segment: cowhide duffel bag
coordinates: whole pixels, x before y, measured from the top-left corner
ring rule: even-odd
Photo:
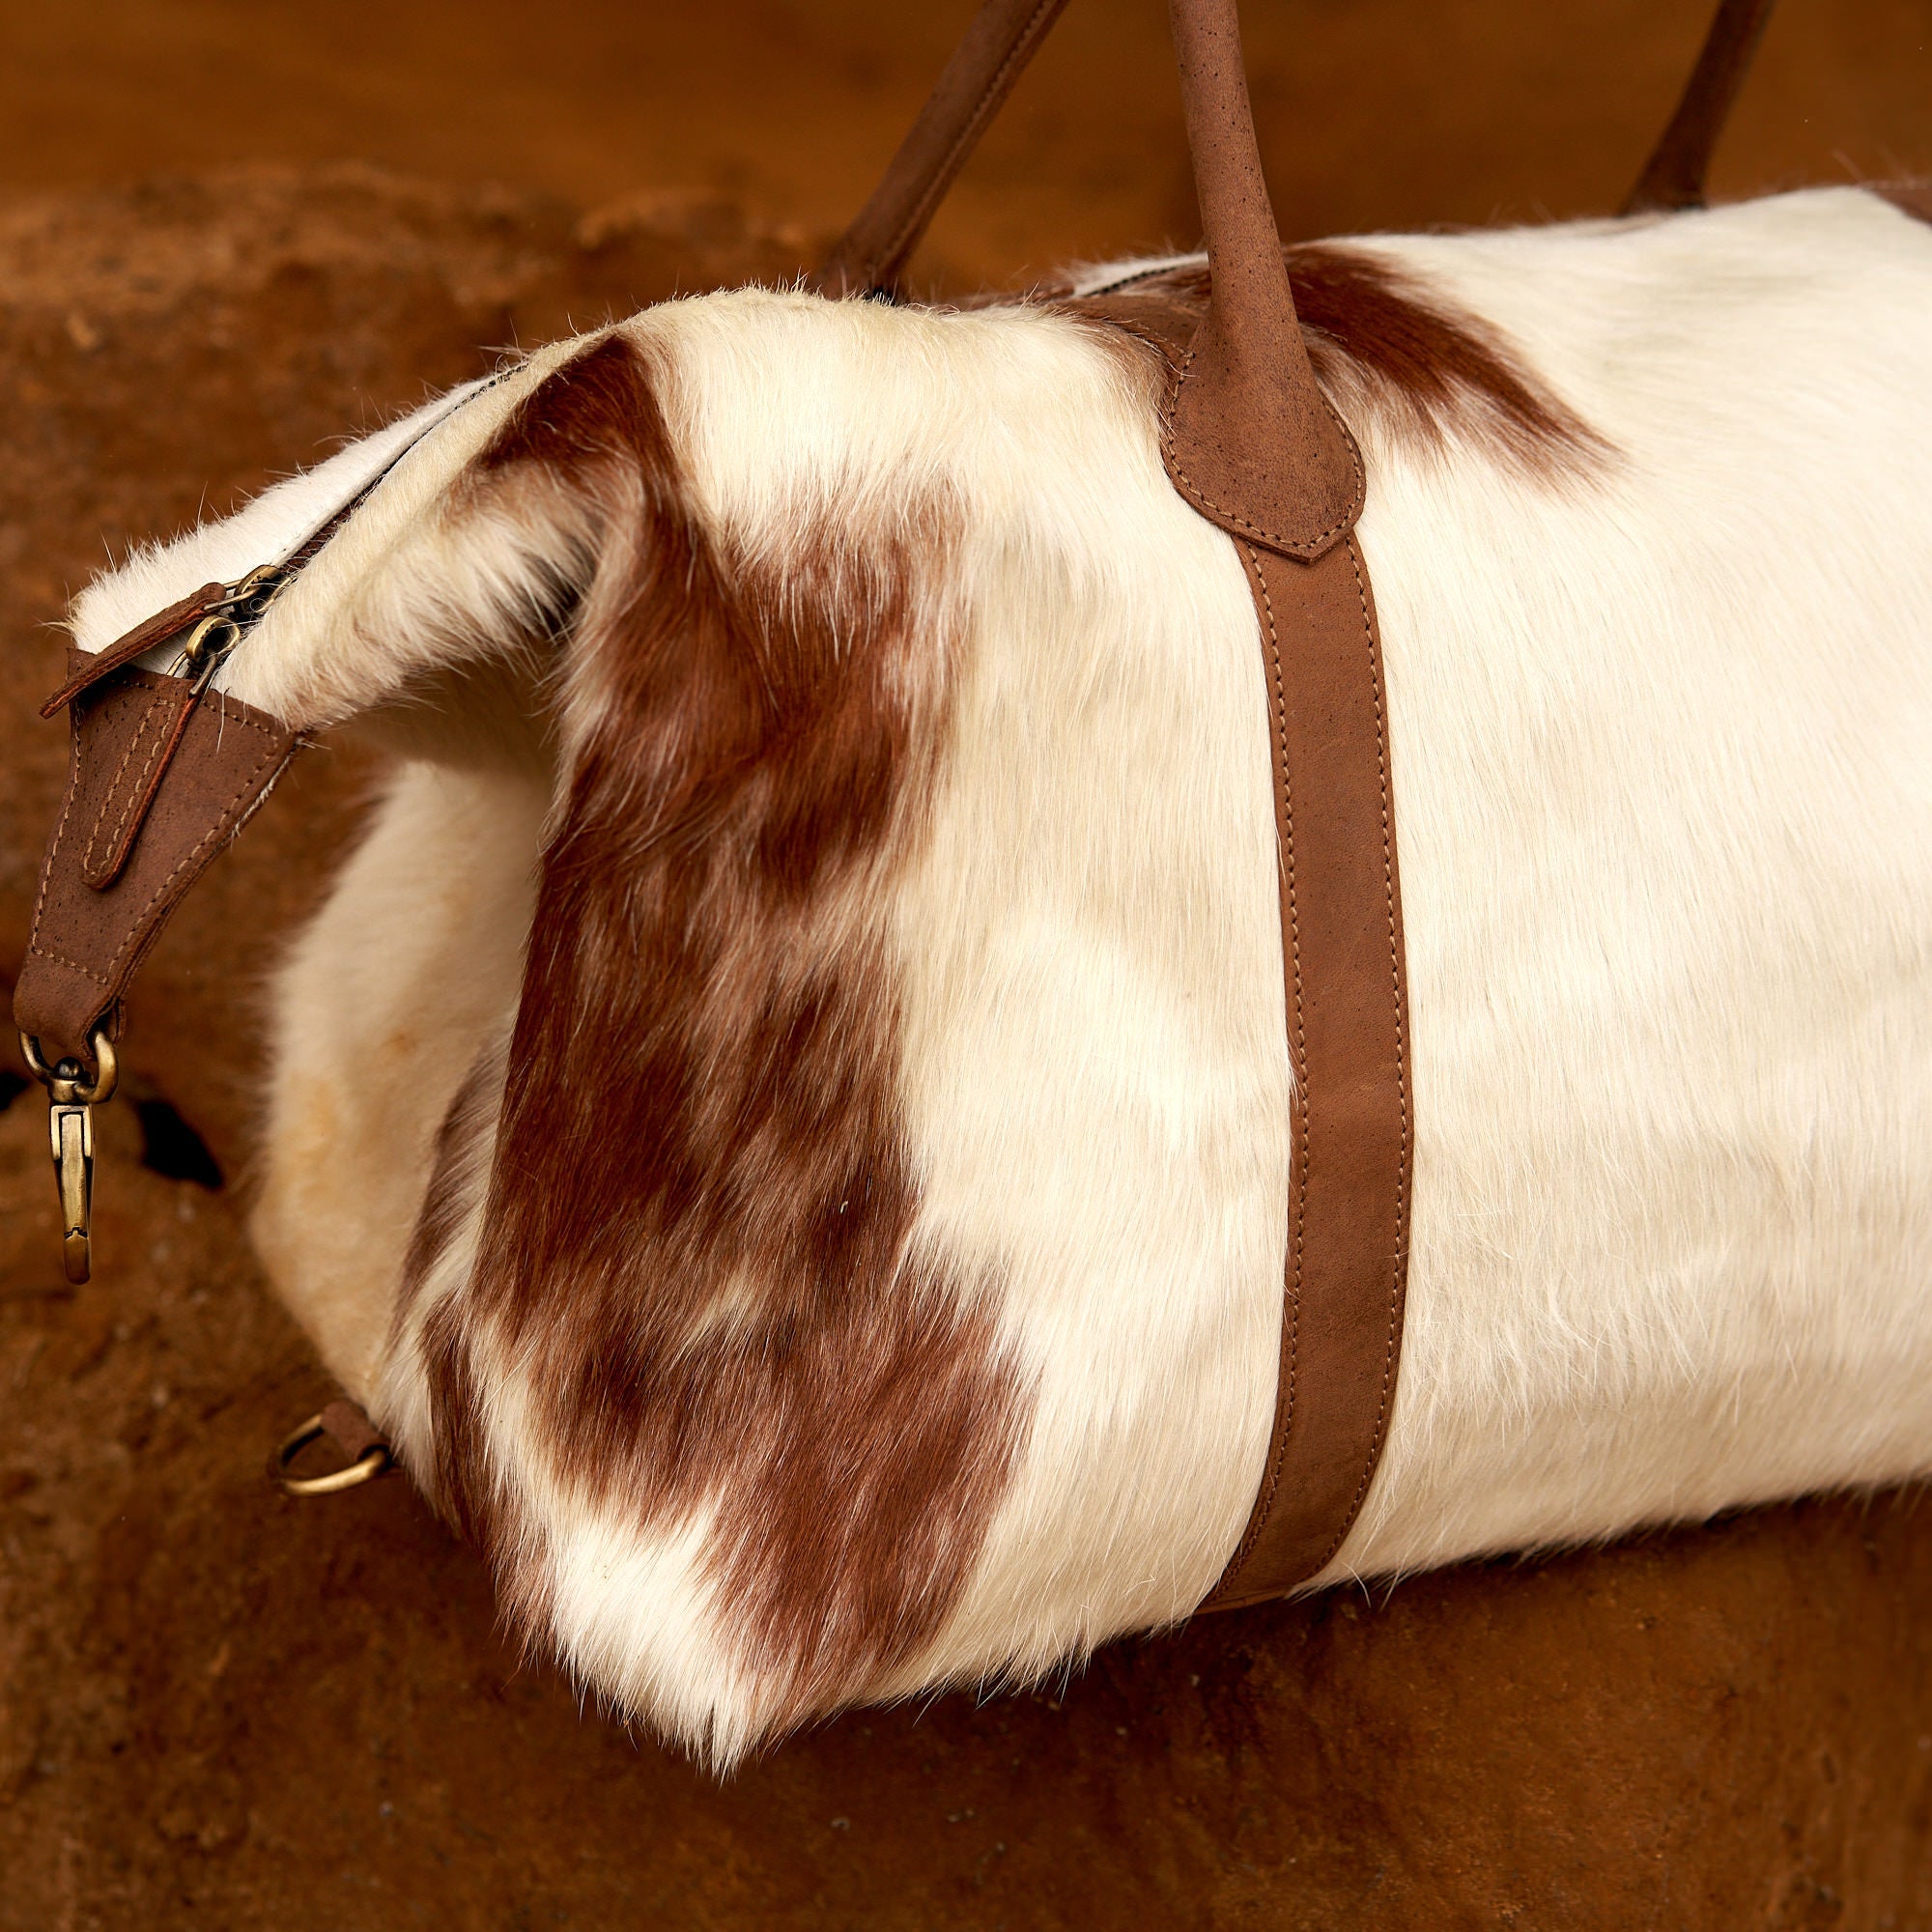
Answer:
[[[1555,1543],[1932,1466],[1932,242],[1907,194],[1837,188],[1684,213],[1764,8],[1728,4],[1634,215],[1532,231],[1347,240],[1282,252],[1260,175],[1231,0],[1174,0],[1207,256],[1105,266],[1023,299],[944,310],[888,297],[936,200],[1058,6],[994,0],[820,285],[674,301],[518,361],[90,586],[72,613],[74,761],[15,1008],[51,1095],[71,1269],[85,1274],[92,1106],[111,1089],[120,995],[163,918],[310,735],[354,727],[393,750],[385,799],[279,979],[257,1239],[279,1291],[371,1424],[336,1423],[360,1475],[393,1455],[490,1562],[509,1619],[611,1703],[722,1762],[816,1713],[953,1681],[1020,1682],[1121,1633],[1305,1585]]]

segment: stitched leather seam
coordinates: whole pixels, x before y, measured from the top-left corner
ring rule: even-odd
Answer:
[[[1352,436],[1327,397],[1317,388],[1317,397],[1340,433],[1355,478],[1349,510],[1328,527],[1300,539],[1278,535],[1212,500],[1187,474],[1175,451],[1171,419],[1196,356],[1192,345],[1183,353],[1173,379],[1168,401],[1170,426],[1162,443],[1174,475],[1198,506],[1239,527],[1269,548],[1298,554],[1309,554],[1355,523],[1366,485],[1363,466]]]
[[[1310,1574],[1317,1574],[1333,1558],[1348,1536],[1378,1461],[1392,1397],[1406,1264],[1407,1197],[1411,1150],[1406,1059],[1407,1048],[1403,1010],[1400,948],[1397,927],[1388,744],[1382,694],[1381,666],[1366,596],[1358,546],[1350,540],[1349,550],[1368,648],[1372,685],[1375,695],[1385,897],[1395,1028],[1397,1082],[1402,1122],[1395,1198],[1398,1245],[1391,1279],[1382,1375],[1376,1423],[1359,1480],[1339,1531]]]
[[[37,947],[32,949],[35,957],[78,973],[83,977],[104,986],[110,985],[112,981],[99,973],[80,962],[70,959],[61,954],[45,952]]]
[[[217,838],[225,838],[233,828],[223,822],[247,795],[263,770],[275,757],[271,732],[263,732],[264,738],[270,738],[270,746],[249,769],[249,773],[220,812],[220,818],[186,856],[155,889],[155,896],[142,908],[133,927],[108,965],[108,983],[112,984],[128,949],[138,943],[150,913],[165,899],[176,881]],[[258,724],[254,730],[262,730]]]
[[[73,699],[93,690],[112,674],[187,629],[215,607],[226,586],[212,582],[155,614],[91,657],[85,668],[71,677],[41,705],[41,716],[50,719]]]
[[[1131,320],[1108,316],[1098,326],[1112,328],[1140,340],[1156,353],[1168,369],[1171,381],[1176,351],[1155,332],[1145,325]]]
[[[986,86],[966,122],[946,152],[927,187],[895,232],[879,257],[881,271],[893,272],[900,251],[923,227],[933,210],[949,189],[963,154],[973,146],[1001,91],[1001,83],[1015,64],[1024,60],[1040,18],[1053,5],[1055,0],[1040,0]]]
[[[154,704],[146,711],[108,787],[81,863],[84,875],[103,869],[100,852],[105,828],[128,768],[156,719],[167,717],[162,705]],[[139,798],[143,796],[156,760],[168,736],[164,729],[156,734],[146,762],[125,799],[120,817],[106,839],[109,854],[118,848]]]
[[[1264,624],[1274,694],[1275,778],[1282,817],[1282,869],[1288,915],[1285,937],[1293,988],[1294,1051],[1292,1065],[1298,1093],[1291,1098],[1294,1109],[1295,1161],[1300,1182],[1294,1187],[1288,1260],[1290,1292],[1285,1309],[1280,1374],[1282,1390],[1270,1427],[1272,1435],[1266,1476],[1243,1538],[1222,1574],[1232,1577],[1249,1557],[1270,1517],[1284,1471],[1297,1391],[1299,1311],[1303,1275],[1308,1144],[1308,1103],[1302,974],[1300,968],[1291,781],[1287,752],[1285,691],[1277,627],[1264,571],[1253,546],[1243,546],[1243,560],[1251,576]]]
[[[108,966],[108,983],[112,983],[130,948],[136,946],[149,916],[165,897],[177,879],[212,845],[237,829],[226,824],[230,813],[237,810],[267,767],[275,760],[279,745],[275,734],[246,720],[242,721],[270,740],[268,751],[249,771],[220,812],[216,823],[178,864],[156,889],[136,919],[133,928]]]
[[[233,840],[266,802],[302,742],[298,738],[271,744],[269,757],[258,763],[221,814],[224,821],[268,763],[273,766],[260,781],[254,797],[231,824],[218,821],[207,837],[183,860],[156,893],[112,968],[122,985],[132,979],[165,928],[167,913],[150,923],[146,914],[168,892],[183,869],[196,865],[208,845],[218,840]],[[127,958],[128,945],[134,948],[132,958]]]
[[[29,935],[29,953],[39,953],[38,938],[43,914],[53,870],[53,855],[58,852],[79,786],[79,762],[77,735],[71,751],[71,777],[47,858],[43,867]],[[55,956],[43,953],[43,958]]]

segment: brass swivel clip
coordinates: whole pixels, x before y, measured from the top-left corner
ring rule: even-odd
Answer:
[[[63,1258],[66,1279],[74,1285],[88,1282],[91,1272],[90,1239],[94,1150],[92,1108],[111,1098],[119,1076],[114,1049],[104,1031],[97,1030],[89,1042],[97,1065],[91,1083],[83,1064],[75,1058],[64,1058],[49,1067],[42,1056],[38,1039],[23,1033],[19,1038],[31,1073],[49,1091],[49,1135],[63,1221]]]

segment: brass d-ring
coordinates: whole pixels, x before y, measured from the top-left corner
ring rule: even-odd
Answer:
[[[380,1443],[370,1445],[355,1461],[338,1470],[316,1477],[300,1478],[288,1473],[295,1457],[327,1432],[320,1413],[305,1421],[286,1437],[275,1453],[270,1472],[281,1491],[294,1497],[310,1497],[342,1492],[358,1486],[385,1473],[393,1462],[388,1447]]]

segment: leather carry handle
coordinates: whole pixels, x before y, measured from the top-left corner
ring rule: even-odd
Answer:
[[[905,267],[956,176],[1066,4],[1066,0],[984,0],[874,192],[811,279],[813,287],[830,296],[895,295]]]
[[[810,280],[825,295],[895,295],[912,254],[959,171],[1066,4],[1066,0],[985,0],[870,198]],[[1720,0],[1677,108],[1621,210],[1624,214],[1702,207],[1709,165],[1771,15],[1774,0]]]
[[[1239,539],[1305,561],[1320,557],[1347,533],[1361,510],[1366,478],[1355,444],[1317,386],[1293,298],[1283,249],[1264,177],[1241,54],[1236,0],[1171,0],[1170,13],[1193,169],[1210,271],[1208,305],[1172,392],[1162,454],[1172,482],[1196,510]]]
[[[1087,310],[1156,345],[1170,360],[1162,460],[1180,497],[1233,537],[1255,597],[1270,705],[1289,1046],[1296,1082],[1290,1180],[1292,1207],[1273,1425],[1249,1520],[1206,1606],[1227,1607],[1278,1594],[1317,1574],[1340,1547],[1366,1492],[1384,1440],[1399,1359],[1406,1253],[1410,1128],[1400,902],[1379,650],[1364,564],[1349,534],[1362,504],[1365,471],[1352,440],[1317,389],[1261,164],[1241,56],[1236,0],[1170,0],[1171,24],[1210,275],[1201,321]],[[975,26],[985,34],[970,59],[956,58],[878,195],[829,264],[821,285],[888,292],[931,210],[1048,16],[993,0]],[[996,62],[986,47],[994,16],[1021,34]]]
[[[1346,534],[1361,509],[1365,473],[1351,440],[1320,393],[1303,341],[1262,166],[1242,61],[1236,0],[1171,0],[1170,14],[1196,187],[1212,276],[1208,310],[1173,388],[1162,454],[1175,487],[1199,512],[1239,539],[1307,561],[1321,555]],[[890,293],[944,193],[1065,0],[987,0],[866,209],[828,257],[815,281],[827,293]]]
[[[1677,107],[1620,212],[1624,215],[1703,208],[1709,165],[1773,11],[1774,0],[1721,0]]]

